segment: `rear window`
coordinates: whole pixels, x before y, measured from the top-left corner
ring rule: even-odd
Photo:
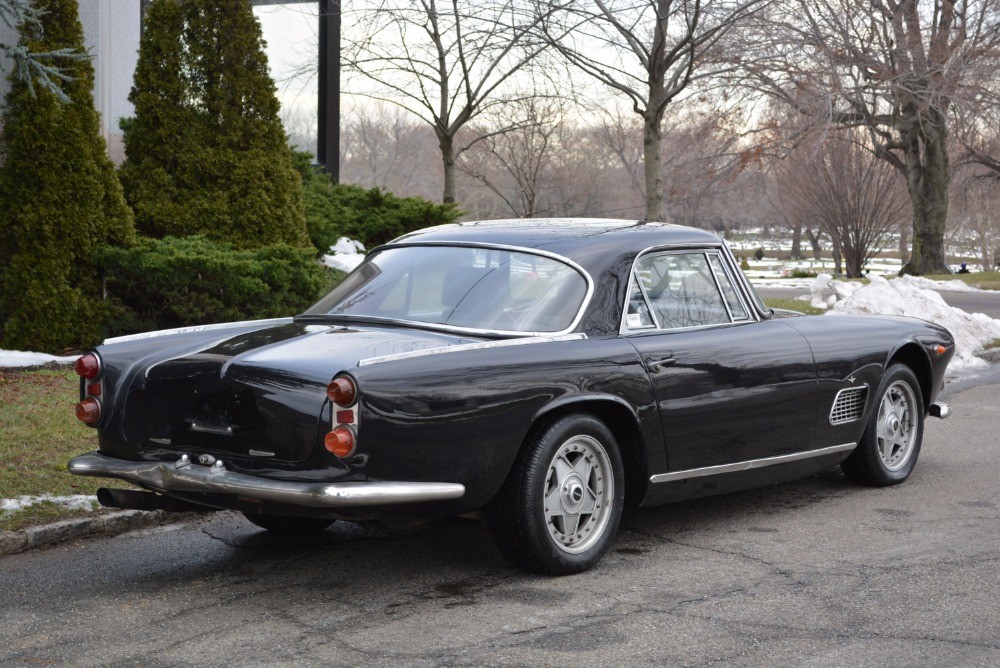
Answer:
[[[587,281],[578,270],[566,263],[550,257],[524,252],[486,248],[439,246],[411,246],[384,249],[372,255],[329,294],[303,314],[309,316],[357,316],[441,325],[472,329],[524,333],[547,333],[563,331],[572,326],[587,294]]]

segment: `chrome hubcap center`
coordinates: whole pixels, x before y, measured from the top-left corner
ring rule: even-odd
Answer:
[[[567,513],[575,514],[580,511],[584,498],[584,489],[583,482],[577,474],[571,474],[565,478],[561,486],[561,504]]]

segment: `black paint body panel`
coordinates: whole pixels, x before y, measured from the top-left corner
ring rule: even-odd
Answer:
[[[798,477],[838,463],[847,452],[733,474],[651,484],[650,476],[857,442],[872,405],[871,395],[863,418],[843,425],[829,425],[829,410],[837,391],[865,383],[873,391],[892,358],[905,359],[926,382],[925,405],[935,399],[954,348],[951,336],[941,327],[915,319],[863,316],[790,317],[775,319],[758,312],[759,322],[663,333],[623,335],[619,332],[631,264],[644,248],[718,246],[723,242],[707,232],[657,224],[608,222],[548,230],[519,223],[445,226],[401,239],[407,242],[491,242],[539,249],[568,256],[590,274],[595,289],[572,339],[463,350],[462,344],[489,344],[490,338],[399,326],[305,320],[251,323],[109,343],[96,349],[104,364],[103,417],[98,430],[101,453],[124,459],[174,461],[182,454],[224,458],[228,470],[288,481],[396,481],[457,482],[466,486],[464,497],[445,502],[337,510],[341,517],[458,513],[480,509],[494,497],[531,432],[551,416],[579,410],[613,417],[619,441],[628,457],[632,501],[654,504]],[[357,457],[342,461],[326,451],[322,442],[334,416],[324,388],[341,371],[350,374],[359,385]],[[279,514],[331,514],[330,510],[257,504],[231,497],[177,493],[178,497],[213,506]],[[647,362],[668,357],[673,361],[652,373]],[[938,343],[949,348],[945,355],[930,354]],[[402,353],[420,354],[384,360],[371,359]]]

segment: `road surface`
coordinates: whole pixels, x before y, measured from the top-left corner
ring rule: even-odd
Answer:
[[[458,523],[397,534],[339,522],[317,538],[293,540],[271,537],[228,512],[195,522],[0,558],[0,666],[337,666],[540,665],[544,666],[669,665],[1000,665],[1000,466],[998,385],[970,383],[950,397],[955,414],[947,421],[929,420],[919,465],[907,484],[885,489],[856,488],[833,470],[800,482],[630,513],[609,555],[592,571],[572,577],[550,578],[523,574],[501,560],[482,526]],[[980,382],[997,383],[999,373]]]

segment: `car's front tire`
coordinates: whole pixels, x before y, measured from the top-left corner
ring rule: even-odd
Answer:
[[[525,569],[546,574],[563,575],[581,572],[593,566],[607,550],[617,531],[624,499],[624,481],[622,459],[614,436],[604,423],[589,415],[571,414],[551,421],[540,429],[520,454],[503,486],[489,508],[488,518],[490,527],[499,550],[508,560]]]
[[[330,526],[336,520],[331,520],[319,518],[284,516],[265,515],[246,512],[242,513],[251,523],[272,533],[287,535],[296,535],[318,533]]]
[[[921,447],[924,418],[923,401],[919,382],[909,366],[897,363],[890,366],[881,379],[866,428],[858,447],[841,465],[843,472],[852,482],[873,486],[886,486],[901,483],[909,477],[916,463]]]

